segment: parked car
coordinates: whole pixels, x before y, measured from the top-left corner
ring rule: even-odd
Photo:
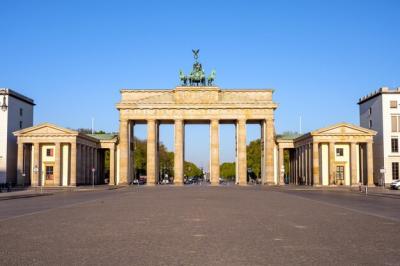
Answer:
[[[396,189],[399,190],[400,188],[400,178],[399,180],[395,180],[390,184],[390,188],[392,189]]]
[[[143,185],[147,183],[147,177],[142,176],[137,179],[134,179],[132,182],[132,184],[137,185]]]

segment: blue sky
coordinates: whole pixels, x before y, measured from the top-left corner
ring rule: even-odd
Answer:
[[[178,84],[178,69],[190,70],[192,62],[191,48],[200,48],[200,60],[208,73],[214,67],[217,71],[216,83],[222,88],[275,88],[274,99],[279,105],[276,115],[276,131],[299,130],[299,116],[303,117],[303,132],[342,121],[358,124],[358,98],[382,86],[400,87],[400,36],[400,1],[153,1],[36,1],[0,0],[0,87],[9,87],[35,99],[37,105],[35,111],[35,123],[47,121],[71,128],[90,127],[91,117],[96,118],[96,128],[111,131],[118,129],[118,114],[114,106],[119,100],[119,88],[172,88]],[[208,150],[201,144],[207,141],[208,128],[204,126],[199,130],[193,130],[193,139],[202,139],[189,144],[194,160],[208,162]],[[221,148],[222,157],[229,159],[232,153],[228,146]],[[249,131],[250,139],[257,137],[258,131],[252,127]],[[169,129],[164,137],[168,145]]]

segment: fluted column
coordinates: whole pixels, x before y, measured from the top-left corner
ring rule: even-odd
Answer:
[[[55,149],[54,154],[55,158],[54,171],[54,184],[58,186],[62,185],[61,184],[61,177],[60,179],[61,173],[61,144],[58,142],[56,142],[55,145]]]
[[[75,142],[71,142],[70,145],[71,149],[70,156],[70,177],[69,186],[76,186],[77,172],[77,143]]]
[[[157,162],[156,151],[157,147],[156,142],[156,121],[153,119],[151,119],[147,121],[147,185],[153,185],[155,184],[156,176],[156,166]]]
[[[184,165],[184,127],[183,120],[177,119],[179,120],[175,120],[175,134],[174,145],[175,149],[174,166],[174,184],[177,185],[183,185]]]
[[[335,143],[333,142],[329,142],[329,185],[333,185],[334,184],[335,176]]]
[[[265,122],[265,130],[264,134],[266,137],[265,141],[264,139],[265,147],[265,153],[266,167],[266,183],[270,185],[275,183],[274,180],[275,167],[274,164],[274,157],[275,137],[275,133],[274,120],[272,119],[267,119]]]
[[[237,138],[238,164],[238,171],[239,185],[247,185],[247,156],[246,135],[246,120],[242,119],[237,121],[237,125],[238,129],[237,132],[238,136]]]
[[[367,172],[368,182],[368,186],[372,186],[374,185],[373,170],[373,143],[372,141],[368,141],[367,144]]]
[[[351,143],[350,146],[350,153],[351,159],[350,157],[351,176],[351,180],[350,181],[352,186],[354,186],[358,185],[357,170],[357,158],[356,154],[357,152],[356,145],[358,144],[354,143]]]
[[[210,177],[211,185],[218,185],[219,183],[220,172],[219,151],[219,121],[217,120],[211,120],[210,129],[210,161],[211,159],[210,168]]]
[[[120,174],[119,183],[122,184],[128,184],[129,176],[129,148],[130,150],[129,143],[129,122],[126,120],[120,120],[120,125],[119,140],[120,146],[119,144],[120,150]]]
[[[17,161],[17,184],[21,186],[25,185],[25,179],[24,174],[27,175],[24,172],[24,143],[22,143],[18,142],[18,146]]]
[[[111,148],[109,152],[110,152],[110,161],[109,178],[109,185],[116,185],[115,182],[115,151],[114,147],[112,148]]]
[[[320,159],[319,150],[319,143],[317,142],[313,142],[312,147],[313,150],[312,155],[313,164],[312,162],[313,181],[313,185],[317,185],[316,186],[320,185],[320,174],[319,157]]]

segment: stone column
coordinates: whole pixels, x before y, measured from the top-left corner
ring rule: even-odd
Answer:
[[[211,160],[210,167],[210,179],[211,185],[218,185],[219,183],[220,172],[219,151],[219,121],[215,119],[211,120],[210,129],[210,162]]]
[[[294,172],[295,170],[294,179],[294,184],[298,185],[298,178],[299,174],[298,169],[298,148],[295,148],[294,153],[294,163],[295,167]]]
[[[77,174],[77,144],[75,141],[70,143],[70,148],[71,146],[70,153],[70,177],[69,186],[76,186]]]
[[[156,151],[157,147],[156,142],[156,121],[153,119],[151,119],[147,121],[147,185],[155,185],[156,175],[156,170],[157,158]]]
[[[368,186],[374,186],[373,168],[373,143],[372,141],[368,141],[367,144],[367,172],[368,182]]]
[[[18,146],[17,163],[17,185],[21,186],[25,185],[25,178],[23,175],[24,173],[26,177],[26,174],[24,170],[24,143],[18,142]]]
[[[308,171],[309,185],[312,185],[313,184],[312,179],[312,146],[310,142],[308,145]]]
[[[246,120],[242,119],[237,121],[237,125],[238,129],[237,131],[238,135],[237,139],[238,139],[237,143],[238,157],[238,171],[239,185],[247,185],[247,155],[246,134]]]
[[[85,184],[86,186],[87,178],[87,173],[89,157],[88,154],[88,147],[85,145],[83,145],[83,171],[82,184]]]
[[[312,167],[313,177],[313,185],[317,186],[321,184],[320,181],[320,174],[319,159],[320,155],[319,154],[319,143],[317,142],[313,142],[312,147],[313,151],[312,155],[313,159]]]
[[[333,142],[329,142],[329,185],[333,185],[334,184],[335,176],[335,143]]]
[[[94,148],[94,160],[95,176],[95,184],[99,184],[100,183],[99,180],[99,175],[98,158],[98,149],[96,148]]]
[[[77,157],[77,161],[76,168],[77,178],[80,178],[82,169],[81,164],[82,159],[81,154],[81,146],[80,144],[76,144],[77,145],[76,149],[77,149],[76,155]],[[71,153],[71,149],[69,149],[69,153]],[[67,183],[68,185],[68,180]]]
[[[58,142],[56,142],[55,145],[55,149],[54,153],[55,157],[54,172],[54,184],[58,186],[62,185],[61,184],[61,148],[61,144]]]
[[[265,148],[266,170],[266,181],[268,185],[271,185],[275,183],[274,178],[275,169],[274,162],[274,155],[275,137],[275,133],[274,120],[272,119],[267,119],[265,124],[266,128],[265,137],[266,135],[265,144]]]
[[[279,181],[279,185],[284,185],[284,171],[281,170],[284,168],[284,149],[281,147],[279,147],[279,158],[278,171]]]
[[[91,184],[91,178],[92,160],[93,158],[92,157],[93,153],[92,155],[92,147],[88,146],[87,147],[87,153],[88,157],[87,166],[87,174],[86,172],[87,179],[87,183],[90,184]]]
[[[122,184],[128,184],[129,176],[129,148],[130,150],[129,143],[129,122],[126,120],[122,120],[121,118],[120,123],[119,141],[120,145],[120,174],[119,183]]]
[[[114,147],[112,148],[111,148],[109,152],[110,152],[110,162],[109,179],[109,185],[116,185],[115,182],[115,151]]]
[[[174,147],[175,145],[174,170],[174,184],[177,185],[183,185],[184,165],[184,125],[183,120],[179,119],[175,121],[175,140]]]
[[[305,184],[308,185],[308,144],[305,144],[304,147],[304,160],[303,158],[304,164],[304,172]]]
[[[33,161],[33,168],[37,168],[39,170],[36,172],[34,171],[32,176],[31,185],[34,186],[39,186],[40,184],[40,168],[41,170],[40,161],[40,144],[37,142],[36,141],[33,145],[34,150]]]
[[[350,156],[351,156],[350,160],[351,174],[350,179],[350,183],[352,186],[356,186],[358,185],[357,172],[357,159],[356,155],[357,151],[356,147],[356,143],[352,142],[350,145]]]

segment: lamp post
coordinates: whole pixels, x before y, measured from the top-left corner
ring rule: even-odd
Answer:
[[[1,95],[3,95],[3,102],[1,106],[1,110],[4,112],[7,111],[8,107],[6,103],[6,92],[7,91],[3,90],[1,91]]]

